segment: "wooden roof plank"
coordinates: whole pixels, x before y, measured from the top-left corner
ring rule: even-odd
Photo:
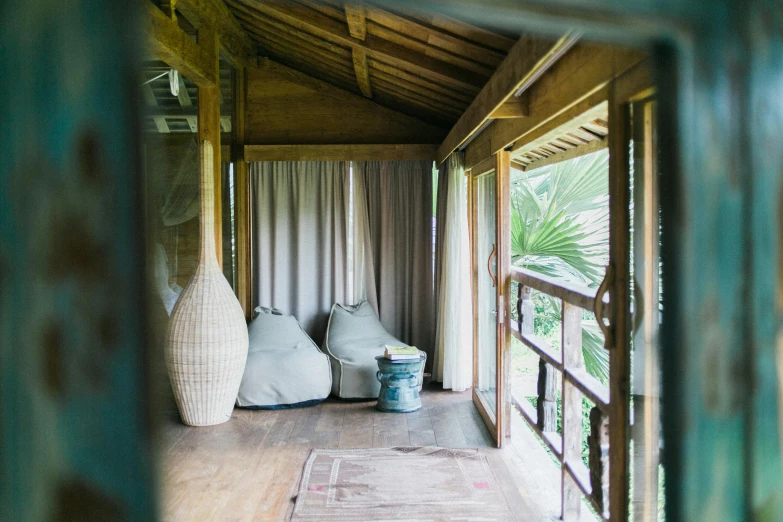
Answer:
[[[467,94],[463,91],[449,88],[428,79],[394,67],[385,63],[372,59],[368,59],[368,63],[371,68],[380,73],[396,78],[400,81],[404,81],[410,84],[414,84],[431,91],[436,92],[462,102],[467,106],[474,99],[473,95]]]
[[[282,38],[294,36],[301,42],[306,42],[310,45],[321,47],[341,56],[350,57],[351,51],[351,47],[338,45],[330,41],[315,37],[310,33],[301,31],[275,19],[266,17],[238,2],[233,0],[225,0],[234,10],[237,17],[244,22],[249,33],[257,35],[262,27],[265,31]]]
[[[461,112],[469,105],[470,101],[463,98],[456,98],[450,93],[446,93],[427,88],[416,83],[410,82],[401,82],[397,76],[393,75],[372,67],[370,71],[371,77],[376,77],[390,83],[403,86],[412,91],[426,94],[435,99],[442,100],[447,104],[459,108]]]
[[[322,14],[300,5],[279,0],[264,2],[251,2],[247,0],[239,1],[264,15],[275,18],[291,26],[319,37],[339,44],[362,49],[371,57],[382,57],[409,70],[429,76],[433,76],[450,83],[475,87],[483,85],[484,78],[476,74],[421,54],[394,43],[368,35],[365,41],[358,40],[350,35],[346,26]]]
[[[443,50],[452,54],[463,57],[493,69],[501,63],[507,53],[490,48],[478,45],[470,41],[450,34],[430,25],[422,23],[401,14],[371,6],[367,6],[367,19],[378,25],[426,44]]]
[[[258,68],[266,68],[280,76],[286,78],[317,91],[324,95],[345,101],[350,103],[357,104],[384,115],[389,118],[403,123],[410,124],[410,116],[402,113],[398,110],[385,107],[373,101],[354,94],[344,89],[335,86],[294,69],[267,59],[259,58],[258,63]],[[423,125],[428,125],[427,121],[419,119]],[[432,125],[435,127],[442,131],[442,127],[438,125]]]
[[[498,50],[505,53],[509,51],[515,44],[517,40],[508,37],[468,23],[450,17],[442,14],[424,10],[408,8],[405,12],[408,16],[422,21],[432,26],[483,46]]]
[[[473,60],[467,59],[463,56],[443,49],[439,47],[431,45],[427,42],[412,38],[409,35],[395,31],[374,22],[368,22],[367,27],[368,33],[385,41],[393,43],[407,49],[474,73],[480,75],[485,79],[489,78],[493,72],[494,68]]]

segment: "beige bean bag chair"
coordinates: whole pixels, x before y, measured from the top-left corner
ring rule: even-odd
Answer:
[[[332,308],[323,348],[330,358],[332,376],[332,394],[343,399],[377,399],[380,389],[380,383],[375,376],[378,369],[375,357],[383,354],[386,345],[407,346],[386,331],[369,303],[362,301],[358,304],[351,306],[335,304]],[[421,388],[424,364],[422,364],[422,372],[419,377],[419,388]],[[420,350],[420,354],[426,359],[426,353]]]
[[[295,318],[276,309],[256,308],[258,315],[248,326],[249,350],[245,370],[238,394],[237,405],[244,408],[267,409],[277,409],[311,405],[328,397],[331,387],[331,373],[328,358],[304,331]]]

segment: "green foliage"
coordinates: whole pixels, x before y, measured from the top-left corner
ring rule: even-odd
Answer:
[[[603,277],[608,257],[608,151],[600,151],[588,155],[527,172],[516,172],[512,179],[511,198],[511,247],[513,264],[547,275],[594,287],[598,285]],[[604,348],[601,333],[591,314],[584,314],[583,319],[583,351],[587,371],[605,383],[608,379],[608,353]],[[559,329],[561,311],[559,301],[548,296],[534,298],[536,310],[535,326],[537,335],[547,338],[555,328]]]
[[[590,434],[590,427],[589,414],[594,405],[584,398],[582,400],[582,434]],[[556,406],[557,412],[556,419],[557,421],[556,432],[562,436],[562,394],[560,390],[557,390],[556,399]],[[582,449],[582,458],[585,465],[589,467],[589,447],[587,441],[587,437],[583,436],[581,441]],[[538,397],[527,397],[528,401],[535,407],[537,407]]]

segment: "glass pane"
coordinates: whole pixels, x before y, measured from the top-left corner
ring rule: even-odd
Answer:
[[[476,179],[476,248],[478,267],[477,290],[477,326],[478,354],[477,391],[489,406],[492,413],[496,415],[497,355],[497,339],[496,332],[497,326],[496,291],[493,276],[498,273],[495,253],[496,223],[496,204],[495,173]],[[489,272],[491,266],[492,277]]]
[[[143,101],[141,138],[146,206],[146,233],[150,299],[151,340],[154,366],[151,384],[157,403],[168,414],[176,414],[176,407],[170,385],[163,352],[163,343],[170,315],[182,291],[195,272],[198,260],[200,239],[199,222],[199,159],[197,141],[198,117],[197,85],[161,61],[144,62],[138,88]]]

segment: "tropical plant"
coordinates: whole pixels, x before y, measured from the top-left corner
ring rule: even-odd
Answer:
[[[513,171],[511,191],[511,247],[513,264],[547,275],[594,287],[600,284],[608,258],[608,151],[600,151],[588,155],[525,172]],[[588,317],[583,322],[583,351],[586,370],[605,383],[608,378],[608,356],[597,324]],[[545,315],[559,321],[561,312],[557,299],[543,295],[537,306],[546,308]]]

